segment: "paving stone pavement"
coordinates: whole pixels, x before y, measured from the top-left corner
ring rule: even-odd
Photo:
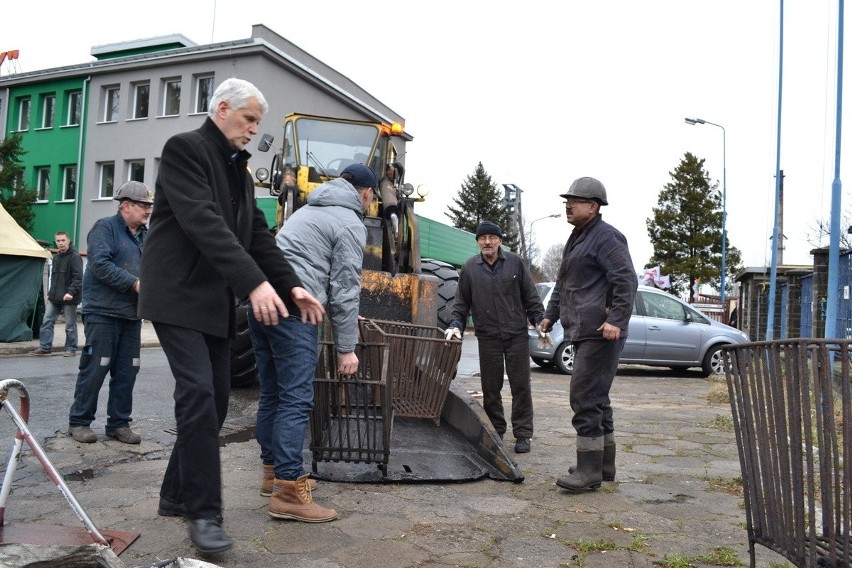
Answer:
[[[222,448],[226,530],[236,543],[231,552],[203,558],[192,547],[182,520],[157,516],[158,491],[171,443],[169,433],[146,434],[138,447],[102,439],[94,444],[78,444],[61,432],[42,441],[45,452],[98,528],[134,532],[142,535],[119,557],[129,568],[178,557],[202,559],[223,567],[268,567],[290,565],[310,568],[411,567],[652,567],[671,557],[689,558],[695,568],[713,566],[714,550],[730,549],[744,566],[749,563],[742,497],[736,492],[740,470],[723,380],[639,367],[620,368],[612,393],[617,433],[617,482],[604,484],[599,492],[568,494],[553,483],[572,464],[575,449],[566,375],[532,367],[535,427],[531,454],[513,455],[526,477],[522,483],[487,480],[447,484],[363,484],[322,482],[314,496],[321,505],[337,509],[339,520],[314,525],[274,520],[266,514],[267,500],[258,495],[259,478],[258,449],[254,439],[232,441]],[[80,526],[76,516],[26,447],[7,505],[6,522]],[[475,339],[465,337],[465,354],[456,381],[468,391],[478,391]],[[783,558],[758,546],[758,568],[789,566]],[[508,384],[504,392],[507,417],[510,413]],[[241,419],[250,424],[251,405]],[[515,441],[507,434],[507,446]]]

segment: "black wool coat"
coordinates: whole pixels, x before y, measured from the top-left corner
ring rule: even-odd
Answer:
[[[173,136],[167,141],[162,152],[150,225],[144,248],[140,281],[139,315],[144,319],[192,329],[218,337],[228,337],[234,334],[234,298],[246,298],[255,287],[268,280],[282,298],[289,298],[291,288],[303,285],[277,247],[261,210],[255,205],[253,184],[247,168],[249,152],[233,150],[216,124],[208,117],[200,129]]]

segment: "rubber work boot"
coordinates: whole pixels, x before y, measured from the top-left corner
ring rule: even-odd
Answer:
[[[614,433],[609,433],[604,436],[603,460],[602,471],[602,481],[615,481],[616,473],[615,456],[616,458],[616,447],[614,439]],[[569,468],[569,474],[574,472],[576,468],[574,465]]]
[[[572,492],[595,490],[600,487],[602,480],[602,472],[604,437],[577,437],[577,466],[574,472],[567,476],[558,478],[555,484]]]
[[[338,518],[335,510],[322,507],[313,502],[311,492],[307,485],[308,475],[306,474],[294,481],[274,479],[272,495],[269,502],[268,513],[273,518],[297,520],[304,522],[327,522]]]
[[[269,497],[272,495],[274,476],[274,464],[262,464],[262,480],[260,490],[260,495],[264,497]],[[317,481],[309,478],[307,481],[308,489],[312,492],[317,489]]]

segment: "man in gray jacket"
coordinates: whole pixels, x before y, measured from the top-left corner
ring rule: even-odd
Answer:
[[[518,255],[501,249],[502,231],[496,224],[484,220],[477,229],[476,239],[482,253],[467,260],[462,269],[456,293],[451,323],[446,332],[447,338],[456,337],[460,339],[468,315],[472,314],[478,341],[481,382],[483,393],[483,407],[498,435],[502,438],[507,428],[501,396],[505,373],[508,377],[512,395],[512,430],[516,439],[515,453],[526,453],[530,451],[530,442],[533,432],[533,407],[530,382],[528,324],[538,325],[543,316],[543,305],[524,261]]]
[[[318,357],[318,327],[302,321],[298,308],[286,300],[289,317],[280,320],[277,325],[267,326],[249,316],[248,320],[260,382],[260,398],[258,406],[256,437],[260,445],[263,472],[261,495],[270,497],[267,513],[274,518],[313,522],[333,521],[338,513],[313,502],[311,490],[316,485],[303,470],[302,452],[306,425],[313,406],[313,378]],[[340,373],[349,376],[357,371],[359,362],[355,353],[361,284],[360,278],[367,233],[363,221],[364,212],[372,200],[377,181],[375,174],[364,164],[353,164],[344,169],[340,178],[322,184],[309,194],[306,205],[297,210],[286,222],[276,237],[277,244],[306,289],[326,307],[330,317]]]

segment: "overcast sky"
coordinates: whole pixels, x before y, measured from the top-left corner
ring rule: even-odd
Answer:
[[[251,37],[251,24],[262,23],[355,81],[404,117],[414,141],[408,145],[406,180],[430,188],[429,200],[416,208],[420,214],[447,223],[444,211],[480,161],[496,183],[514,183],[523,189],[523,209],[527,222],[558,212],[562,218],[542,219],[533,226],[541,250],[565,240],[570,232],[559,196],[576,177],[591,175],[605,182],[610,200],[603,217],[626,234],[637,271],[652,255],[645,224],[661,190],[687,150],[705,160],[711,180],[723,181],[723,131],[713,126],[688,126],[683,117],[698,117],[725,126],[728,229],[731,244],[741,250],[746,266],[768,266],[771,256],[775,187],[779,52],[779,2],[667,0],[525,1],[478,0],[417,2],[314,0],[310,2],[238,0],[151,0],[137,4],[99,0],[75,3],[46,0],[18,3],[0,19],[0,51],[20,49],[17,69],[29,71],[90,61],[91,46],[178,33],[199,44]],[[809,237],[819,219],[829,220],[835,149],[837,2],[785,2],[781,167],[785,171],[784,264],[811,264]],[[850,176],[850,138],[844,134],[841,179]]]

